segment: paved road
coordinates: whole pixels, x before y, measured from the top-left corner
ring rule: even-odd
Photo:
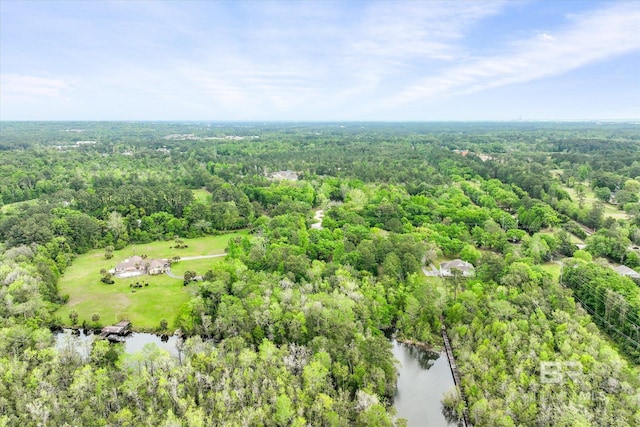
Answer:
[[[168,267],[165,269],[165,273],[170,277],[176,279],[183,279],[183,277],[176,275],[175,274],[171,272],[170,267]]]

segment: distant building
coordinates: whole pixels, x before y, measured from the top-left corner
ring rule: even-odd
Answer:
[[[615,271],[622,276],[628,277],[634,279],[640,279],[640,273],[639,273],[632,269],[626,266],[622,265],[621,265],[617,267],[613,267],[614,272]]]
[[[276,180],[284,180],[297,181],[299,178],[297,173],[290,170],[285,170],[287,171],[281,171],[275,172],[270,175],[270,178]]]
[[[452,270],[456,269],[461,271],[463,276],[466,277],[473,276],[475,273],[475,269],[473,265],[465,261],[459,259],[455,259],[455,260],[444,262],[440,264],[440,276],[444,277],[453,275]]]

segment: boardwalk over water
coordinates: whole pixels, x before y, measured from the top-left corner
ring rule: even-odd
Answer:
[[[442,326],[441,330],[447,356],[450,368],[451,369],[455,384],[465,405],[463,413],[463,417],[462,422],[464,427],[471,427],[472,425],[469,418],[468,407],[468,403],[462,387],[461,381],[458,369],[453,354],[452,349],[448,335],[446,329],[442,321]]]
[[[111,341],[116,341],[120,342],[124,341],[125,337],[131,333],[130,329],[131,325],[131,322],[127,320],[123,320],[112,326],[108,326],[103,328],[101,334],[99,335],[101,338],[105,338]]]

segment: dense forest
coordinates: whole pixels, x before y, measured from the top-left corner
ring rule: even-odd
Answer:
[[[466,411],[473,424],[481,426],[635,426],[640,423],[640,281],[627,271],[640,271],[640,125],[617,123],[250,123],[1,122],[0,137],[0,425],[170,426],[241,425],[288,426],[403,426],[392,405],[398,375],[389,337],[440,350],[442,327],[448,329],[462,380],[461,392],[443,399],[454,419]],[[56,346],[56,333],[66,326],[99,329],[105,321],[60,316],[58,310],[70,301],[58,284],[76,261],[98,249],[106,258],[135,244],[185,240],[245,230],[246,234],[229,239],[224,260],[211,265],[198,281],[184,280],[190,299],[180,312],[167,312],[158,333],[182,333],[180,359],[151,346],[133,355],[106,340],[96,340],[86,355],[72,342]],[[579,365],[579,374],[559,383],[544,381],[542,367],[547,362]],[[456,258],[474,265],[475,275],[454,270],[443,278],[425,274]]]

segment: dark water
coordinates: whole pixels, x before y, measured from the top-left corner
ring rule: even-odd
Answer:
[[[145,344],[156,344],[162,350],[164,350],[174,357],[178,357],[178,351],[176,345],[181,338],[174,336],[170,336],[167,341],[163,341],[161,337],[153,334],[145,333],[138,333],[134,332],[127,336],[124,344],[125,348],[125,352],[130,354],[142,351]],[[91,346],[93,339],[100,339],[93,334],[85,335],[81,331],[79,335],[74,335],[72,330],[66,328],[63,332],[56,335],[56,344],[57,348],[62,349],[66,346],[71,346],[77,350],[81,356],[86,357],[90,354]]]
[[[443,407],[441,401],[445,393],[454,389],[454,381],[445,354],[433,352],[402,344],[393,340],[393,354],[401,363],[394,402],[398,417],[408,419],[408,427],[450,427],[457,426],[457,423],[448,421],[442,411]]]

